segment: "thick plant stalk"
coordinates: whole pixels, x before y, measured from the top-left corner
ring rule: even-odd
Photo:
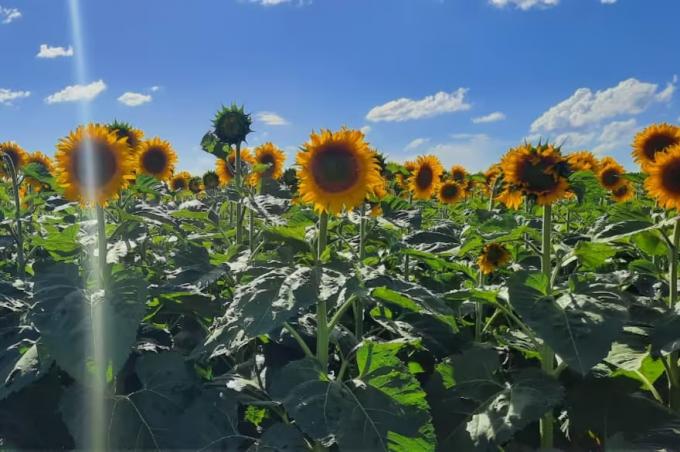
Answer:
[[[366,223],[366,218],[365,220],[366,212],[366,207],[365,203],[362,203],[360,210],[359,238],[359,258],[360,262],[364,260],[365,256],[365,245]]]
[[[99,203],[96,207],[98,238],[98,260],[99,270],[101,273],[101,278],[102,288],[106,291],[108,284],[109,277],[107,259],[107,248],[106,227],[105,214],[104,209]]]
[[[317,301],[317,358],[323,371],[327,373],[328,365],[328,350],[329,342],[328,315],[326,302],[319,297]],[[320,214],[319,223],[318,250],[317,258],[319,262],[326,247],[327,240],[328,218],[328,213],[324,212]]]
[[[240,195],[236,205],[236,241],[239,245],[243,243],[243,239],[242,220],[243,222],[242,207],[243,209],[242,203]],[[241,143],[237,143],[235,153],[235,166],[234,171],[236,188],[240,193],[241,185]]]
[[[550,280],[552,271],[551,266],[551,250],[552,210],[551,205],[545,205],[543,213],[542,248],[541,264],[543,274]],[[554,418],[552,409],[544,414],[540,421],[541,449],[552,449],[554,442]],[[554,353],[548,345],[544,343],[541,353],[541,366],[543,371],[550,375],[554,373]]]
[[[678,301],[678,288],[677,284],[678,276],[678,248],[680,244],[680,220],[676,220],[674,225],[672,243],[669,252],[669,308],[674,309]],[[673,350],[668,357],[669,401],[670,408],[676,411],[680,411],[680,369],[678,365],[679,352]]]
[[[5,158],[7,166],[11,175],[13,189],[15,208],[16,233],[17,251],[17,269],[19,278],[23,278],[25,274],[25,259],[23,241],[23,227],[21,221],[21,203],[19,193],[19,186],[17,173],[12,160],[6,156]]]
[[[483,329],[483,303],[480,301],[475,301],[475,339],[477,342],[481,342],[482,335]],[[481,289],[484,283],[484,274],[480,269],[478,277],[478,287]]]

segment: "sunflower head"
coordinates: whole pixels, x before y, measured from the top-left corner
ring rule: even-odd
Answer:
[[[460,165],[453,165],[450,171],[451,178],[456,182],[462,185],[465,185],[468,173],[464,167]]]
[[[28,155],[25,162],[26,166],[33,165],[40,174],[46,176],[51,176],[55,174],[54,165],[50,158],[38,150]],[[34,191],[39,192],[45,188],[45,184],[39,180],[26,174],[24,180],[31,186]]]
[[[383,211],[380,203],[372,203],[370,209],[370,216],[374,218],[375,218],[379,217],[383,215]]]
[[[27,154],[16,142],[5,142],[0,144],[0,177],[9,177],[11,173],[8,168],[8,158],[11,162],[16,172],[25,164],[27,158]]]
[[[188,188],[192,193],[197,194],[203,191],[204,189],[202,178],[198,176],[194,176],[189,179]]]
[[[298,186],[297,172],[296,169],[291,167],[292,168],[287,168],[284,172],[282,179],[284,184],[293,192],[297,192]]]
[[[613,191],[621,187],[626,183],[626,179],[623,178],[625,171],[623,167],[612,158],[607,158],[603,160],[597,175],[599,181],[602,186],[607,189]]]
[[[296,159],[298,167],[299,195],[305,203],[313,204],[316,211],[336,214],[345,209],[351,210],[361,204],[377,185],[384,184],[376,157],[364,140],[363,132],[343,128],[336,132],[324,130],[319,133],[312,133],[308,142],[304,144]]]
[[[680,145],[675,145],[666,150],[664,153],[657,154],[654,163],[648,165],[648,176],[645,182],[645,186],[650,196],[657,200],[662,207],[669,209],[673,208],[680,209]]]
[[[224,143],[231,145],[238,145],[246,140],[247,135],[252,131],[250,128],[252,121],[250,114],[245,114],[243,106],[239,107],[232,103],[231,107],[223,107],[216,115],[213,121],[215,135]]]
[[[649,165],[654,163],[659,153],[663,153],[669,148],[680,143],[680,127],[664,123],[649,126],[637,134],[633,143],[633,156],[635,161],[641,166],[644,171]]]
[[[126,188],[133,177],[134,163],[125,138],[120,138],[106,127],[98,124],[90,124],[78,128],[58,143],[55,155],[56,164],[57,180],[64,190],[64,195],[67,199],[84,203],[93,203],[104,204],[109,200],[117,197],[122,189]]]
[[[592,152],[588,151],[577,151],[579,152],[574,152],[566,156],[567,161],[573,171],[588,171],[596,173],[599,167],[599,163],[597,159]]]
[[[203,175],[202,180],[203,184],[206,190],[214,190],[218,188],[220,184],[219,177],[215,171],[208,171]]]
[[[483,250],[477,261],[481,271],[485,274],[489,274],[496,270],[496,269],[505,265],[510,261],[511,255],[507,248],[503,244],[497,243],[491,243],[484,246]]]
[[[450,180],[445,182],[440,185],[438,191],[438,195],[439,201],[443,204],[453,204],[458,202],[465,197],[465,189],[460,183]]]
[[[177,192],[189,190],[189,186],[192,176],[187,171],[182,171],[173,176],[170,182],[170,187],[172,191]]]
[[[159,180],[166,181],[172,177],[177,159],[177,156],[170,143],[156,137],[149,140],[143,141],[139,146],[139,150],[136,156],[138,170],[142,173],[154,177]]]
[[[635,193],[635,189],[633,185],[630,181],[625,181],[625,183],[618,188],[612,191],[611,194],[612,199],[617,202],[625,202],[630,200],[634,198]]]
[[[286,156],[284,152],[272,143],[268,142],[256,148],[254,160],[255,164],[264,165],[268,165],[268,168],[262,172],[253,172],[250,179],[250,183],[255,186],[264,178],[279,180],[283,176],[284,166]]]
[[[235,176],[236,160],[236,151],[232,150],[226,160],[222,159],[218,159],[216,165],[216,172],[220,180],[220,184],[224,186],[228,185]],[[254,158],[247,147],[240,150],[240,156],[242,165],[253,165],[255,162]],[[242,174],[244,173],[242,169]]]
[[[437,190],[439,186],[441,177],[443,173],[443,168],[438,158],[432,155],[426,155],[417,157],[414,168],[409,179],[409,187],[415,199],[430,199]]]
[[[139,149],[139,147],[142,143],[144,138],[144,133],[140,130],[135,128],[128,123],[116,121],[107,125],[108,129],[116,134],[119,139],[125,139],[131,153],[136,154]]]
[[[509,186],[507,186],[496,198],[496,200],[504,204],[508,208],[517,210],[522,204],[523,200],[523,195],[521,191]]]

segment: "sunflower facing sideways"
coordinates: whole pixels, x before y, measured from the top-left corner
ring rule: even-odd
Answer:
[[[607,157],[602,160],[597,176],[600,183],[604,188],[612,191],[616,190],[624,185],[627,181],[623,177],[625,170],[617,161],[610,157]]]
[[[156,137],[140,143],[139,149],[136,155],[138,169],[140,173],[153,177],[161,181],[167,181],[172,177],[177,159],[176,154],[169,142],[160,139]]]
[[[482,252],[477,261],[478,264],[483,274],[487,275],[496,270],[496,269],[505,265],[510,261],[511,255],[507,248],[503,244],[497,243],[491,243],[484,246]]]
[[[223,187],[227,185],[235,178],[235,172],[234,174],[236,156],[235,151],[232,151],[226,160],[222,159],[218,159],[216,165],[216,172],[219,178],[220,183]],[[240,157],[242,162],[251,165],[255,162],[254,158],[247,147],[240,150]]]
[[[108,200],[118,197],[120,191],[128,185],[134,169],[134,162],[130,154],[126,140],[119,137],[104,126],[96,124],[90,124],[86,126],[81,126],[59,141],[55,155],[57,179],[58,183],[63,187],[66,199],[73,201],[78,201],[82,204],[95,202],[101,205],[106,204]]]
[[[588,151],[577,151],[579,152],[574,152],[567,155],[566,158],[573,171],[589,171],[595,173],[597,173],[599,167],[599,163],[597,159],[592,152]]]
[[[437,156],[427,155],[418,157],[415,163],[415,169],[411,172],[411,176],[409,180],[409,187],[415,199],[427,200],[431,198],[436,192],[439,186],[441,177],[443,173],[443,168]]]
[[[648,166],[656,161],[658,154],[664,152],[669,148],[680,143],[680,127],[664,123],[649,126],[637,134],[633,143],[633,159],[640,165],[642,169],[646,171]]]
[[[630,181],[626,181],[625,183],[618,188],[612,191],[611,194],[612,199],[617,202],[625,202],[631,200],[635,195],[635,189]]]
[[[323,130],[319,133],[312,133],[308,142],[303,145],[302,149],[297,155],[296,162],[298,166],[299,194],[302,201],[313,205],[316,211],[334,214],[340,213],[344,209],[350,210],[360,205],[377,185],[384,184],[376,157],[364,140],[363,132],[343,128],[338,131]]]
[[[215,171],[207,171],[202,177],[202,181],[204,186],[206,190],[214,190],[218,188],[220,182],[219,177]]]
[[[647,167],[648,176],[645,182],[645,186],[650,196],[658,201],[660,206],[667,209],[680,209],[680,145],[674,145],[662,154],[657,154],[655,162]]]
[[[195,177],[191,177],[188,184],[188,188],[192,193],[197,194],[203,191],[204,190],[204,186],[202,180],[202,178],[198,176],[193,176]]]
[[[189,186],[192,176],[187,171],[183,171],[173,176],[170,182],[170,187],[172,191],[177,192],[189,190]]]
[[[443,204],[454,204],[462,200],[465,196],[465,190],[461,184],[452,180],[450,180],[443,183],[439,186],[438,193],[438,197],[439,201]]]
[[[250,184],[256,187],[262,179],[266,178],[275,180],[279,180],[283,176],[284,166],[286,156],[284,152],[272,143],[269,142],[255,148],[254,164],[269,165],[267,169],[261,172],[255,172],[251,175]]]
[[[30,165],[34,165],[38,171],[43,175],[48,176],[55,174],[54,165],[50,158],[38,150],[28,155],[25,162],[26,166]],[[28,175],[25,175],[24,181],[36,192],[42,191],[45,186],[42,182]]]
[[[27,158],[27,154],[16,142],[5,142],[0,144],[0,177],[10,177],[10,172],[6,169],[7,162],[5,156],[9,157],[15,169],[15,171],[19,169],[25,164]]]
[[[132,154],[136,154],[140,146],[143,142],[144,137],[144,133],[140,130],[133,127],[129,124],[124,122],[115,121],[107,126],[108,129],[113,132],[121,139],[126,139],[129,150]]]
[[[465,186],[465,182],[468,174],[466,169],[460,165],[453,165],[450,171],[451,178],[462,186]]]

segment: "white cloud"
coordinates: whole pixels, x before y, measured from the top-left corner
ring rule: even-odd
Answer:
[[[14,91],[7,89],[0,88],[0,104],[8,105],[12,105],[12,101],[23,98],[29,97],[32,94],[28,91]]]
[[[505,120],[507,116],[501,112],[494,112],[487,115],[479,117],[473,118],[472,122],[476,124],[483,123],[490,123]]]
[[[601,3],[604,4],[614,4],[618,1],[616,0],[601,0]]]
[[[599,136],[597,145],[593,148],[593,152],[600,154],[616,150],[620,148],[627,148],[629,147],[638,128],[638,124],[636,118],[632,118],[625,121],[614,121],[604,126]]]
[[[437,144],[429,148],[427,152],[438,156],[444,165],[448,167],[455,164],[459,164],[474,172],[484,170],[497,161],[502,153],[508,148],[509,144],[490,137],[484,134],[458,134],[452,136],[452,141]]]
[[[430,139],[428,138],[416,138],[406,145],[405,150],[414,150],[420,147],[426,143],[430,141]]]
[[[14,8],[5,8],[0,5],[0,20],[2,24],[8,24],[22,17],[22,13],[18,9]]]
[[[360,131],[365,135],[366,135],[372,130],[371,126],[367,125],[361,127]]]
[[[48,104],[67,102],[84,102],[91,101],[108,88],[102,79],[97,81],[86,85],[76,85],[68,86],[62,90],[47,97],[45,100]]]
[[[264,111],[256,113],[256,118],[260,121],[268,125],[273,126],[281,126],[289,124],[287,120],[278,114],[273,112]]]
[[[525,11],[534,8],[546,8],[556,6],[559,4],[560,0],[490,0],[490,3],[494,6],[501,8],[511,5],[517,8]]]
[[[450,93],[440,92],[433,95],[417,100],[406,98],[401,98],[373,108],[369,112],[366,117],[370,121],[374,122],[385,121],[394,121],[398,122],[416,119],[426,118],[448,113],[467,110],[471,108],[471,105],[465,102],[465,96],[468,90],[465,88],[460,88]]]
[[[617,116],[638,114],[646,110],[652,103],[668,102],[671,98],[675,89],[675,78],[664,90],[659,92],[657,84],[641,82],[632,78],[621,82],[614,87],[594,92],[588,88],[577,89],[572,96],[552,107],[535,120],[531,127],[532,133],[544,133],[567,128],[578,128],[598,123]]]
[[[161,90],[161,87],[159,86],[155,85],[150,88],[151,93],[152,92],[157,92]]]
[[[144,94],[132,92],[126,92],[117,99],[121,103],[129,107],[134,107],[139,106],[152,101],[152,96]]]
[[[42,44],[38,53],[36,56],[38,58],[44,58],[51,59],[59,57],[72,57],[74,54],[74,50],[72,46],[67,47],[69,48],[59,47],[52,47],[46,44]]]
[[[264,6],[273,6],[285,4],[290,3],[294,3],[300,6],[310,4],[313,0],[247,0],[251,3],[255,3]]]

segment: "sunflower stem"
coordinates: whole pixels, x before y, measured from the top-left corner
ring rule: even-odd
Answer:
[[[98,239],[98,261],[102,288],[106,291],[108,285],[109,275],[107,260],[107,249],[106,226],[105,213],[104,209],[101,205],[97,204],[96,208]]]
[[[677,283],[678,277],[678,248],[680,245],[680,220],[676,220],[674,224],[672,242],[669,247],[669,307],[673,311],[678,301],[678,287]],[[669,407],[675,411],[680,411],[680,369],[678,365],[679,352],[674,351],[669,354],[667,367],[669,384]]]
[[[551,252],[552,210],[551,205],[545,205],[543,212],[542,247],[542,256],[541,260],[542,268],[542,272],[547,278],[550,287],[551,269]],[[540,418],[540,426],[541,448],[549,450],[553,448],[554,440],[554,417],[551,409]],[[552,375],[554,371],[554,362],[555,358],[554,353],[550,347],[544,342],[541,352],[541,369],[549,375]],[[552,289],[548,287],[549,292]]]
[[[23,278],[25,274],[25,260],[23,240],[23,231],[21,219],[21,204],[19,190],[19,184],[16,169],[12,160],[7,154],[2,154],[5,158],[5,162],[11,176],[15,207],[16,236],[17,248],[17,269],[19,278]]]
[[[366,204],[362,203],[360,210],[359,238],[359,261],[363,262],[365,255],[365,244],[366,222],[366,218],[365,220],[366,212]]]
[[[475,339],[477,342],[481,342],[482,335],[483,329],[483,305],[481,301],[475,301]],[[484,283],[484,274],[480,269],[478,277],[478,287],[481,288]]]
[[[236,207],[236,217],[237,221],[236,228],[236,241],[238,245],[242,244],[243,240],[242,221],[242,200],[240,195],[241,185],[241,144],[240,142],[236,144],[235,155],[235,167],[234,171],[235,177],[235,184],[237,189],[239,193],[239,196]]]
[[[317,302],[317,360],[319,361],[321,368],[324,372],[328,372],[328,352],[329,340],[328,315],[326,301],[318,295]],[[327,242],[328,222],[328,212],[321,212],[319,220],[318,253],[317,256],[317,265],[321,267],[321,259],[326,247]]]

